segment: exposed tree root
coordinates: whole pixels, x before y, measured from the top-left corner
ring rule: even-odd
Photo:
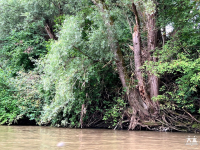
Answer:
[[[178,108],[175,110],[168,110],[166,109],[161,111],[161,115],[158,117],[153,119],[151,118],[142,119],[138,116],[136,114],[132,114],[132,116],[128,118],[129,122],[129,126],[128,129],[130,130],[134,130],[138,129],[136,128],[137,126],[145,128],[149,130],[160,131],[166,132],[167,131],[171,131],[190,132],[200,132],[200,121],[195,118],[195,117],[185,110],[183,109]],[[199,117],[200,119],[200,116],[196,116]]]
[[[200,115],[195,116],[191,114],[184,109],[181,109],[176,106],[175,110],[168,109],[164,109],[160,111],[159,116],[155,117],[156,116],[149,116],[145,117],[143,116],[141,117],[139,113],[129,108],[126,109],[121,116],[121,118],[118,118],[118,121],[114,127],[112,117],[107,120],[102,120],[104,115],[103,112],[97,111],[91,115],[87,121],[88,122],[82,123],[82,126],[88,128],[92,127],[103,128],[111,128],[111,126],[114,130],[118,129],[139,130],[147,130],[165,132],[173,131],[186,132],[191,132],[200,133]]]

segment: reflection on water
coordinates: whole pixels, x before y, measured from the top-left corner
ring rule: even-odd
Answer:
[[[200,149],[200,134],[182,133],[159,132],[141,131],[130,131],[122,130],[118,131],[101,129],[78,129],[58,128],[48,127],[26,126],[0,126],[0,150],[57,150],[61,149],[72,150],[139,150],[160,150],[164,149],[169,150],[173,150],[196,149]],[[187,144],[189,135],[191,137],[195,137],[198,145]],[[62,144],[62,145],[58,147],[58,144]]]

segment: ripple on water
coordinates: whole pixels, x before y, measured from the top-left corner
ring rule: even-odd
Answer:
[[[79,129],[57,128],[49,127],[27,126],[0,126],[0,150],[54,150],[58,149],[77,150],[144,150],[169,150],[174,149],[172,150],[196,149],[200,149],[200,145],[186,145],[188,136],[192,137],[196,137],[197,142],[200,142],[200,135],[198,134],[181,133],[177,132],[172,133],[168,132],[161,132],[139,131],[130,131],[122,130],[118,131],[101,129]]]

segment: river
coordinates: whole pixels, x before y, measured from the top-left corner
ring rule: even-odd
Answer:
[[[187,133],[173,132],[164,132],[142,131],[113,130],[103,129],[79,129],[59,128],[49,127],[27,126],[0,126],[0,150],[58,150],[62,149],[71,150],[182,150],[186,149],[191,150],[200,149],[200,134]]]

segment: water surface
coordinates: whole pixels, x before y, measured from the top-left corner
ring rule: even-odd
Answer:
[[[200,134],[183,133],[175,132],[164,132],[142,131],[113,130],[103,129],[77,129],[59,128],[49,127],[27,126],[0,126],[0,150],[57,150],[61,149],[72,150],[182,150],[186,149],[191,150],[200,149]],[[62,147],[57,147],[58,143],[60,143]],[[193,141],[194,135],[197,142]],[[190,140],[188,141],[189,136],[190,136]]]

